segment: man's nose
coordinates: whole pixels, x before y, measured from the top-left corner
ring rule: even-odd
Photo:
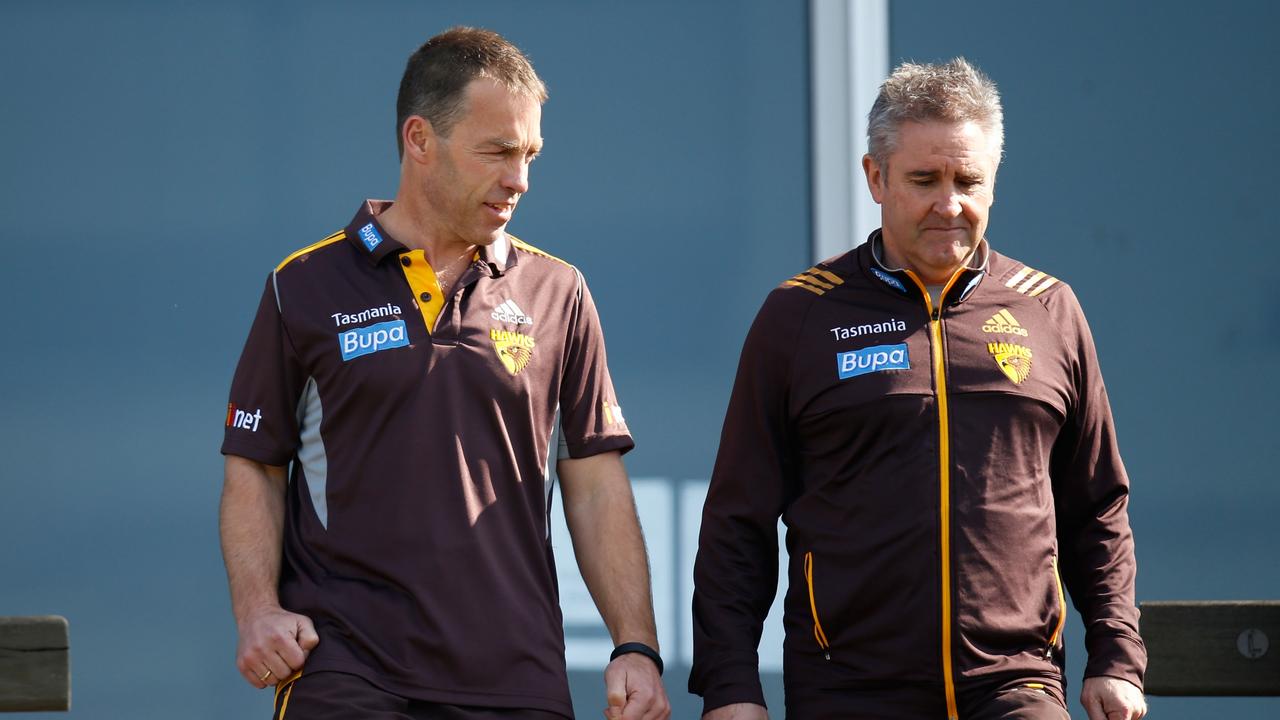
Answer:
[[[960,195],[953,190],[948,189],[942,191],[939,196],[935,199],[934,206],[934,212],[944,218],[953,218],[957,216],[961,213],[961,206]]]
[[[527,192],[529,187],[529,163],[523,159],[516,159],[507,165],[506,171],[502,180],[504,187],[516,193],[523,194]]]

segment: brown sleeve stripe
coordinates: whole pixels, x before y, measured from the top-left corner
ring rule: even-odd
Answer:
[[[825,291],[804,283],[793,280],[788,280],[783,283],[784,286],[799,287],[818,295],[823,295]]]
[[[1028,266],[1024,266],[1011,276],[1005,283],[1006,287],[1013,289],[1017,292],[1031,296],[1036,296],[1058,282],[1057,278],[1050,276],[1043,272],[1034,269]]]
[[[294,260],[322,247],[345,239],[345,231],[340,230],[318,242],[300,249],[289,255],[275,268],[277,273]]]
[[[570,267],[572,267],[569,263],[544,251],[526,243],[511,234],[507,235],[513,246],[528,253],[544,257]]]

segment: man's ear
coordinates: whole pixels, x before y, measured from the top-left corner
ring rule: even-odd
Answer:
[[[426,162],[433,155],[437,141],[437,137],[429,121],[420,116],[414,115],[407,118],[401,129],[404,152],[404,158],[419,163]]]
[[[870,154],[866,154],[862,159],[862,164],[869,190],[874,200],[877,204],[881,204],[885,190],[886,168],[882,167]]]

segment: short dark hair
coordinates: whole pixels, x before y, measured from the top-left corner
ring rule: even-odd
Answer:
[[[403,156],[403,125],[411,116],[420,116],[427,120],[437,134],[447,137],[464,112],[465,88],[477,77],[491,78],[514,92],[524,94],[542,103],[547,100],[547,90],[526,56],[515,46],[497,33],[490,30],[458,26],[432,37],[409,57],[398,92],[396,129],[398,152]]]

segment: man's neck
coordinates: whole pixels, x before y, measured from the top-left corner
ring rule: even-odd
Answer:
[[[461,257],[470,257],[476,251],[476,246],[454,238],[445,239],[437,226],[428,219],[428,213],[415,211],[414,203],[397,195],[396,201],[376,218],[386,231],[400,243],[411,249],[421,249],[432,268],[444,269],[455,262]]]

